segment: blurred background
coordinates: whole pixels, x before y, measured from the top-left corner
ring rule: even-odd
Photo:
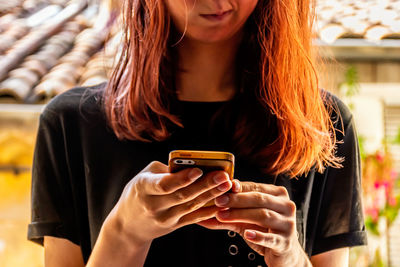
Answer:
[[[31,166],[39,115],[48,101],[55,96],[77,85],[93,85],[106,81],[114,59],[118,54],[121,35],[119,31],[121,24],[118,18],[118,1],[106,0],[79,1],[55,0],[0,0],[0,267],[30,266],[43,267],[43,248],[26,240],[27,226],[30,219],[30,192]],[[356,121],[362,155],[364,209],[369,241],[368,247],[351,248],[350,266],[387,266],[400,267],[400,216],[397,216],[400,206],[400,186],[399,182],[400,160],[400,0],[316,0],[317,19],[315,24],[316,36],[315,40],[324,67],[319,68],[321,86],[337,95],[346,102],[353,112]]]

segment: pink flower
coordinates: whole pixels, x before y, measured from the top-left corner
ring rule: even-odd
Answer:
[[[381,184],[385,189],[386,191],[389,187],[389,182],[387,181],[382,181]]]
[[[378,181],[377,180],[374,184],[374,188],[377,189],[379,189],[381,185],[382,184]]]

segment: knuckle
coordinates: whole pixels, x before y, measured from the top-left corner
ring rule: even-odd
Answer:
[[[248,182],[240,182],[240,187],[238,192],[245,192],[249,191],[248,188]]]
[[[142,188],[146,188],[146,186],[145,186],[147,182],[146,180],[146,176],[143,174],[141,175],[139,175],[134,179],[130,181],[134,181],[133,186],[126,186],[126,189],[134,190],[138,192],[141,192],[142,190]]]
[[[158,169],[160,166],[160,162],[158,161],[151,161],[147,166],[145,169],[147,170],[151,170]]]
[[[292,233],[296,231],[296,221],[293,219],[289,219],[287,222],[287,223],[290,233]]]
[[[187,193],[186,193],[183,191],[177,191],[176,193],[175,191],[174,197],[177,202],[180,203],[184,202],[187,198],[188,198]]]
[[[280,243],[279,239],[274,236],[275,237],[271,237],[270,241],[273,247],[277,247],[281,244]]]
[[[272,218],[272,213],[271,211],[266,209],[262,209],[261,214],[261,216],[263,220],[267,220]]]
[[[268,199],[267,198],[264,194],[260,193],[258,193],[254,195],[255,197],[256,204],[257,203],[259,203],[264,205],[264,206],[268,203]]]
[[[261,185],[258,183],[256,183],[252,182],[251,185],[252,191],[258,192],[262,192],[263,191]]]
[[[279,195],[282,196],[288,197],[289,196],[288,193],[287,189],[283,186],[278,186],[277,189]]]
[[[260,192],[260,189],[259,184],[252,182],[241,182],[241,191],[244,192]]]
[[[159,161],[152,161],[146,166],[144,170],[157,173],[164,172],[166,171],[167,166],[162,163]]]
[[[154,167],[158,165],[160,163],[157,161],[152,161],[147,165],[150,167]]]
[[[147,188],[143,186],[144,182],[138,181],[138,182],[131,184],[124,189],[127,193],[130,199],[139,199],[139,201],[143,201],[143,197],[144,199],[148,194],[149,193],[145,190],[143,189]]]
[[[159,192],[164,193],[169,193],[171,189],[169,185],[166,183],[162,181],[164,180],[159,180],[156,185],[157,188]]]
[[[187,210],[191,211],[196,210],[202,206],[202,202],[199,200],[198,199],[188,202],[186,206]]]
[[[296,205],[293,201],[289,200],[287,203],[287,207],[290,215],[293,216],[296,212]]]

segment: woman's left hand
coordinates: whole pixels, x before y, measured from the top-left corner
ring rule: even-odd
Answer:
[[[251,248],[263,256],[267,265],[275,267],[282,266],[312,266],[298,240],[296,228],[296,206],[294,202],[290,200],[288,193],[285,187],[251,182],[241,182],[235,180],[232,187],[233,193],[226,194],[217,198],[215,202],[217,206],[223,209],[217,213],[216,218],[210,219],[197,224],[212,229],[225,229],[234,231],[240,234]]]

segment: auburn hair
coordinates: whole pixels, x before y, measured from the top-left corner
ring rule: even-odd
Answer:
[[[245,106],[242,110],[240,118],[236,121],[232,141],[235,146],[235,153],[257,164],[266,172],[274,175],[283,174],[294,177],[307,173],[312,169],[322,172],[326,166],[340,167],[341,159],[335,156],[335,147],[336,141],[334,123],[331,119],[331,113],[334,108],[323,91],[319,89],[315,65],[314,49],[312,45],[312,26],[314,19],[314,10],[309,0],[260,0],[245,25],[245,37],[238,52],[236,64],[241,97],[237,104]],[[183,127],[179,117],[171,112],[171,104],[176,96],[174,85],[174,79],[177,68],[177,59],[174,45],[181,37],[174,26],[163,1],[140,1],[126,0],[122,13],[124,37],[121,53],[104,91],[104,106],[108,122],[119,139],[136,140],[147,142],[167,140],[171,134],[172,127]],[[269,134],[270,129],[277,129],[274,135]],[[254,116],[265,121],[255,120]]]

